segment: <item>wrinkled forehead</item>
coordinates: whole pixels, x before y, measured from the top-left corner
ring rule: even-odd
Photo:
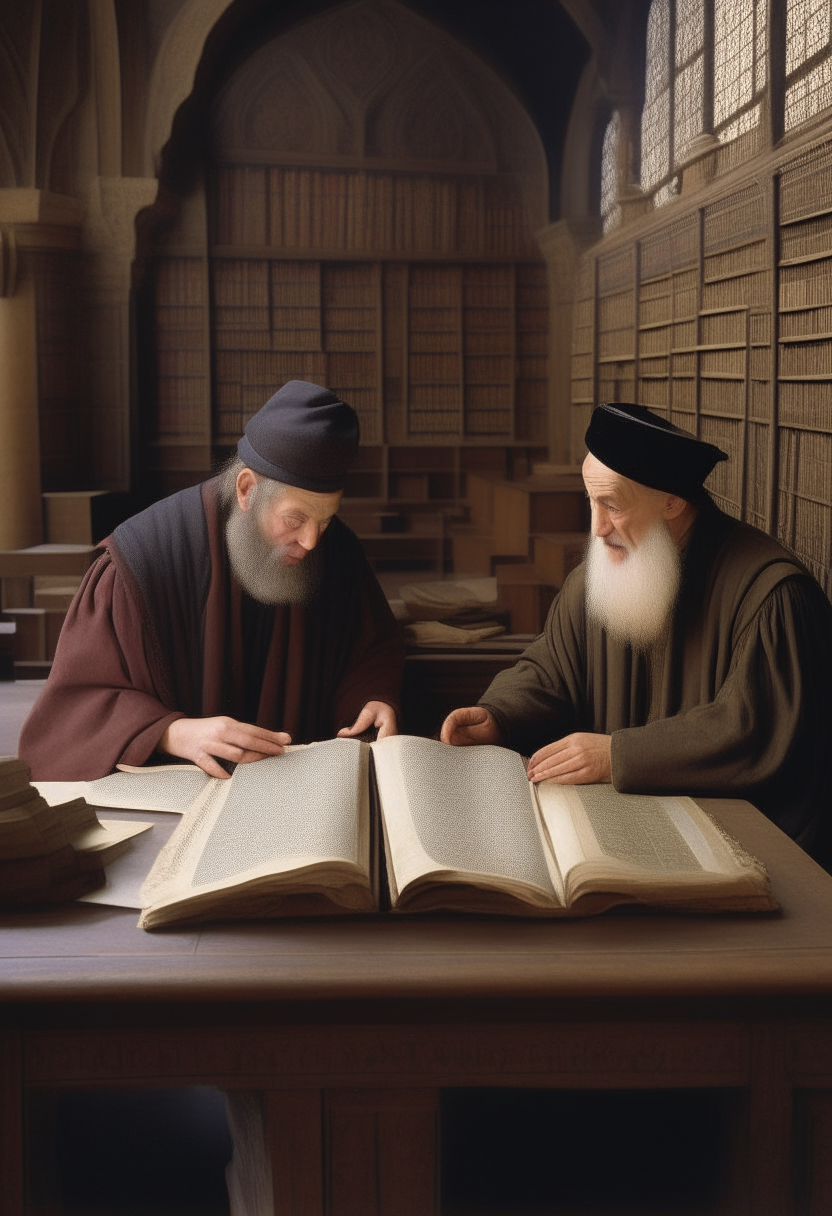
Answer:
[[[609,468],[590,453],[585,459],[582,468],[583,479],[587,491],[591,498],[612,497],[629,503],[655,493],[649,489]]]
[[[319,493],[287,485],[284,490],[272,500],[272,508],[278,515],[299,514],[320,521],[328,519],[338,511],[341,499],[341,491],[326,493]]]

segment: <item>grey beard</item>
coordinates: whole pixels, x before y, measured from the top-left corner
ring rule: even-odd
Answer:
[[[613,639],[639,650],[646,650],[662,641],[666,635],[678,594],[681,577],[681,555],[664,521],[660,520],[642,539],[637,546],[628,547],[625,561],[618,563],[611,562],[602,538],[593,536],[588,546],[586,564],[586,606],[588,616],[602,626]]]
[[[287,566],[284,562],[285,547],[272,545],[265,537],[259,525],[260,512],[255,502],[247,513],[234,504],[225,527],[227,553],[232,570],[243,590],[252,598],[265,605],[305,603],[313,599],[321,582],[322,562],[319,548],[314,549],[299,563]]]

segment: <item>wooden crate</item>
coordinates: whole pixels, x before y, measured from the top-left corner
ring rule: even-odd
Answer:
[[[493,540],[491,536],[473,532],[454,531],[451,535],[452,565],[454,573],[486,575],[491,576],[491,557],[493,550]]]
[[[466,478],[466,485],[465,496],[469,505],[470,521],[481,533],[488,534],[492,531],[493,517],[494,487],[501,479],[492,474],[468,472]]]
[[[82,577],[100,552],[94,545],[65,543],[46,543],[28,548],[13,550],[0,550],[0,577],[5,583],[7,579],[21,579],[36,576],[51,576],[66,575]]]
[[[101,500],[107,497],[108,491],[92,490],[93,491],[43,492],[44,534],[48,543],[91,545],[102,538],[105,527],[99,521]]]
[[[556,587],[543,581],[539,572],[533,563],[498,564],[495,568],[498,593],[498,606],[510,613],[511,633],[528,633],[536,635],[541,632],[552,600],[557,591]]]
[[[585,492],[579,478],[565,476],[561,478],[530,478],[523,482],[499,482],[494,487],[494,520],[493,531],[496,550],[501,553],[530,555],[531,533],[571,532],[581,531],[585,526],[587,510]]]
[[[46,611],[40,608],[24,607],[9,609],[4,614],[6,620],[13,622],[16,627],[14,637],[13,650],[15,661],[43,661],[47,660],[46,647]]]
[[[31,607],[33,604],[32,577],[28,576],[0,577],[0,609],[4,611],[14,608]]]
[[[539,573],[541,580],[554,586],[560,588],[568,574],[583,560],[588,539],[587,534],[580,532],[552,533],[533,536],[533,562]]]
[[[81,583],[81,578],[66,576],[40,576],[33,579],[33,606],[47,609],[64,610],[68,609]]]

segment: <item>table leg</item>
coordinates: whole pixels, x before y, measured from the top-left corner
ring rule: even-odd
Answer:
[[[226,1091],[229,1125],[235,1150],[227,1174],[232,1216],[323,1216],[326,1204],[326,1216],[435,1216],[438,1209],[438,1089],[344,1090],[313,1090],[274,1090],[261,1093]]]
[[[353,1090],[327,1090],[325,1098],[327,1161],[328,1216],[434,1216],[438,1209],[438,1133],[439,1091],[435,1089],[381,1090]]]
[[[748,1170],[750,1205],[750,1216],[789,1216],[794,1210],[792,1156],[794,1092],[786,1067],[786,1040],[783,1028],[775,1024],[762,1024],[752,1027],[751,1039],[752,1053],[748,1114]]]
[[[320,1090],[276,1090],[261,1093],[226,1091],[229,1128],[233,1143],[233,1157],[227,1171],[231,1216],[323,1216],[323,1171],[322,1102]]]
[[[22,1035],[15,1031],[0,1032],[0,1216],[24,1216],[24,1170],[22,1056]]]

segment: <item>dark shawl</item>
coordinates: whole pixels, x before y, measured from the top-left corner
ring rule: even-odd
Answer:
[[[832,861],[832,609],[817,583],[788,551],[760,531],[730,519],[709,502],[701,508],[684,559],[680,594],[667,641],[648,657],[614,641],[585,617],[583,565],[571,574],[551,608],[543,634],[527,649],[516,667],[497,676],[481,700],[494,714],[507,744],[529,754],[549,742],[576,731],[612,734],[612,783],[622,792],[682,793],[747,798],[827,867]]]
[[[271,608],[245,597],[227,566],[223,527],[216,501],[216,482],[208,482],[165,499],[120,526],[104,544],[105,552],[90,569],[68,613],[49,680],[21,733],[20,752],[35,779],[90,779],[111,772],[117,763],[146,763],[171,720],[222,714],[291,733],[294,743],[326,738],[353,721],[367,700],[381,700],[397,708],[404,651],[400,633],[355,535],[335,517],[322,538],[323,576],[319,593],[310,604]]]

